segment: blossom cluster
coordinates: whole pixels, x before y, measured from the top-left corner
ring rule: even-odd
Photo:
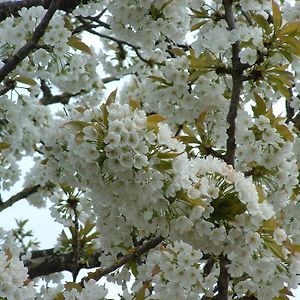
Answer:
[[[299,172],[300,150],[299,127],[296,122],[299,106],[299,39],[300,33],[298,3],[242,0],[228,7],[230,1],[170,0],[126,0],[122,1],[100,0],[78,5],[72,12],[57,11],[36,47],[10,74],[0,87],[0,190],[10,189],[21,177],[17,162],[27,155],[35,156],[35,164],[25,181],[25,187],[39,186],[39,191],[27,197],[30,203],[40,207],[50,200],[52,218],[71,230],[72,239],[63,234],[55,247],[66,252],[74,251],[76,242],[80,242],[79,256],[91,245],[83,260],[93,251],[100,251],[101,267],[109,266],[156,236],[164,240],[159,246],[119,269],[110,279],[123,287],[122,299],[199,299],[203,296],[214,297],[224,262],[229,276],[228,290],[232,298],[252,296],[260,300],[285,299],[289,289],[296,288],[299,282],[300,206]],[[82,288],[75,284],[59,285],[53,288],[46,286],[36,295],[22,262],[8,251],[0,251],[0,299],[46,299],[86,300],[107,299],[107,290],[92,279]],[[26,8],[0,22],[0,67],[29,39],[47,10],[39,6]],[[129,79],[118,92],[111,93],[106,102],[102,103],[103,85],[97,72],[99,64],[114,79],[127,74]],[[99,54],[77,34],[83,27],[106,41]],[[283,99],[287,101],[287,116],[277,116],[273,110],[274,105]],[[89,242],[83,242],[81,224],[88,224],[96,231]],[[54,114],[45,106],[59,98],[65,109]],[[11,80],[18,89],[15,98],[5,92]],[[132,274],[136,281],[131,290],[127,286]],[[61,93],[57,96],[52,96],[52,87]],[[20,88],[26,89],[24,94],[19,93]]]
[[[33,300],[36,292],[33,286],[33,282],[28,281],[27,268],[24,267],[24,263],[14,256],[12,258],[10,252],[1,251],[0,254],[0,297],[6,299],[22,300],[20,299],[29,300]]]

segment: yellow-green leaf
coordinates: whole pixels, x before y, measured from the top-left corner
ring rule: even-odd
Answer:
[[[80,131],[85,127],[89,126],[90,125],[89,123],[78,120],[74,120],[63,124],[59,127],[64,128],[70,129],[74,134],[75,134]]]
[[[194,143],[198,144],[200,143],[196,137],[186,136],[177,136],[176,139],[184,143],[185,144],[196,144]]]
[[[136,294],[135,299],[138,300],[144,300],[145,298],[145,294],[146,288],[145,283]]]
[[[175,152],[158,152],[157,157],[161,159],[167,159],[174,158],[182,154],[182,151],[181,153]]]
[[[15,79],[15,81],[28,85],[33,86],[37,84],[36,81],[31,78],[23,76],[17,76]]]
[[[54,298],[54,300],[64,300],[65,299],[62,292],[58,293]]]
[[[64,15],[64,27],[68,29],[69,31],[73,31],[74,29],[74,25],[71,23],[70,19],[66,16],[68,15]]]
[[[78,131],[80,132],[76,133],[75,137],[75,141],[76,145],[77,145],[81,144],[84,140],[84,133],[82,131]]]
[[[67,291],[72,291],[70,290],[75,289],[79,292],[83,291],[82,290],[82,286],[78,283],[74,282],[67,282],[64,286]]]
[[[129,103],[130,107],[134,110],[136,109],[140,110],[141,109],[141,105],[140,101],[133,99],[135,98],[130,97],[129,99]]]
[[[198,118],[195,120],[195,124],[198,132],[201,136],[202,135],[205,133],[204,130],[204,122],[206,118],[207,114],[207,111],[204,111],[200,113]]]
[[[10,147],[10,144],[6,142],[0,142],[0,151],[6,149]]]
[[[151,75],[147,77],[151,79],[155,82],[160,82],[164,84],[169,86],[171,85],[165,78],[157,76]]]
[[[204,21],[199,22],[193,25],[192,24],[191,31],[194,31],[200,28],[205,24],[209,21],[208,20],[204,20]]]
[[[195,135],[193,131],[185,124],[184,123],[182,130],[183,128],[183,132],[187,134],[187,135],[191,137],[195,137]]]
[[[259,203],[262,203],[264,200],[264,193],[262,187],[257,185],[256,188],[259,199]]]
[[[89,46],[84,43],[81,39],[76,36],[71,36],[68,41],[68,45],[73,48],[79,50],[83,52],[85,52],[91,55],[92,53],[92,52]]]
[[[273,31],[272,30],[269,23],[268,22],[261,14],[256,14],[254,17],[255,20],[258,25],[265,30],[267,34],[269,34]]]
[[[273,234],[273,233],[275,230],[277,226],[277,223],[275,218],[270,218],[272,219],[264,220],[260,229],[262,232],[266,233]]]
[[[271,251],[274,255],[283,261],[286,261],[286,259],[285,259],[282,247],[282,245],[278,245],[274,240],[273,238],[269,237],[265,237],[264,239],[264,243]]]
[[[272,1],[272,5],[273,21],[275,31],[277,31],[281,28],[282,24],[282,16],[279,5],[273,0]]]
[[[287,126],[283,124],[277,124],[275,127],[280,135],[286,140],[293,142],[294,141],[294,137],[293,135]]]
[[[266,112],[266,103],[265,101],[258,93],[254,92],[255,99],[256,105],[257,106],[252,106],[252,108],[254,115],[256,118],[260,116],[260,115],[264,115]]]
[[[277,34],[277,36],[283,35],[287,35],[296,36],[300,35],[300,22],[292,22],[284,25]]]
[[[171,48],[170,51],[171,52],[175,55],[180,57],[185,55],[185,53],[183,49],[179,48]]]
[[[106,101],[106,105],[108,106],[113,103],[115,102],[117,91],[117,89],[115,89],[115,90],[111,92]]]
[[[288,295],[294,297],[293,293],[286,287],[282,288],[279,292],[280,292],[280,294]]]
[[[150,130],[154,130],[154,131],[158,130],[158,123],[162,122],[166,120],[166,118],[162,116],[157,114],[154,114],[147,117],[147,123],[146,121],[147,127],[147,129]]]

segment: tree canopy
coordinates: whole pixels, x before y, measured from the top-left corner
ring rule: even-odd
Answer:
[[[300,1],[276,0],[101,0],[95,1],[61,0],[0,1],[0,194],[9,191],[13,196],[0,198],[0,213],[17,202],[26,201],[39,208],[49,206],[53,220],[65,226],[52,249],[41,249],[33,231],[26,229],[27,220],[18,220],[16,228],[10,231],[0,230],[0,300],[35,299],[64,300],[111,300],[107,286],[98,282],[103,277],[121,287],[120,300],[196,300],[288,300],[299,283],[300,257],[300,199],[299,176],[300,146],[300,58]],[[21,179],[20,161],[25,157],[31,157],[35,164],[27,173],[22,191],[14,187]],[[70,271],[74,281],[66,282],[61,271]],[[86,276],[77,276],[81,269],[89,270]],[[274,108],[282,105],[282,111],[279,115]],[[99,41],[102,47],[94,47]]]

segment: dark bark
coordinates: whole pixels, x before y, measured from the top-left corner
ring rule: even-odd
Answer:
[[[74,252],[66,253],[55,252],[54,248],[50,249],[33,251],[31,259],[24,261],[24,266],[28,268],[28,274],[30,279],[45,275],[49,275],[57,272],[68,271],[72,273],[78,269],[99,267],[102,264],[98,261],[101,254],[102,253],[98,251],[89,256],[87,260],[83,261],[75,262],[74,259]]]
[[[39,24],[36,28],[32,35],[31,39],[27,40],[26,44],[19,49],[4,65],[0,70],[0,82],[2,82],[10,72],[17,68],[17,67],[28,55],[36,46],[41,38],[44,34],[47,27],[51,19],[58,8],[61,0],[52,0],[51,5]]]
[[[25,188],[20,192],[12,196],[7,200],[4,202],[0,202],[0,212],[7,208],[11,206],[15,203],[22,199],[24,199],[33,194],[37,192],[40,186],[41,185],[36,185],[32,187]]]

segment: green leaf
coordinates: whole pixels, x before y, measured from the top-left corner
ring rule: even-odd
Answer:
[[[6,149],[10,147],[10,144],[6,142],[0,142],[0,151]]]
[[[273,21],[275,31],[277,31],[281,28],[282,24],[282,16],[279,5],[273,0],[272,1],[272,5]]]
[[[272,237],[265,237],[264,239],[264,243],[266,247],[268,247],[275,256],[283,261],[286,261],[286,259],[285,259],[282,247],[282,245],[278,245]]]
[[[64,300],[65,299],[62,292],[59,293],[55,296],[53,300]]]
[[[254,17],[254,18],[256,22],[260,27],[264,29],[267,34],[271,34],[272,30],[269,23],[268,22],[261,14],[256,14]]]
[[[69,31],[73,31],[74,30],[74,26],[71,22],[67,15],[64,15],[64,27],[68,29]]]
[[[103,122],[105,126],[108,126],[108,112],[107,107],[111,104],[115,102],[116,97],[117,93],[117,89],[115,89],[115,90],[111,92],[107,99],[105,103],[101,105],[101,110],[103,114]]]
[[[205,24],[209,21],[208,20],[204,20],[204,21],[199,22],[191,26],[191,31],[194,31],[200,28]]]
[[[294,137],[293,135],[287,126],[283,124],[277,124],[275,127],[280,135],[286,140],[293,142],[294,142]]]
[[[95,229],[95,225],[92,223],[88,221],[87,222],[84,227],[83,226],[79,232],[79,234],[80,236],[87,235],[93,230],[94,227]]]
[[[68,40],[68,45],[73,48],[79,50],[83,52],[85,52],[91,55],[92,53],[92,52],[89,46],[85,44],[85,43],[81,41],[81,39],[76,36],[71,36]]]
[[[148,130],[152,130],[157,131],[158,129],[158,123],[160,123],[166,120],[166,118],[158,114],[154,114],[147,117],[147,123],[146,121],[147,127]]]
[[[166,85],[171,86],[172,84],[168,82],[165,78],[157,76],[151,75],[147,77],[151,79],[155,82],[160,82]]]
[[[185,144],[191,144],[189,143],[195,144],[199,144],[199,142],[197,138],[196,137],[184,136],[177,136],[176,139],[184,143]]]
[[[300,56],[300,41],[293,37],[289,36],[284,36],[280,38],[280,39],[290,46],[290,50],[291,54],[293,54],[297,56]]]
[[[75,134],[80,131],[84,128],[90,125],[89,123],[78,120],[74,120],[69,122],[68,122],[61,125],[60,127],[62,128],[66,128],[70,130]]]
[[[200,113],[198,118],[195,120],[195,124],[198,132],[200,136],[204,135],[205,134],[204,127],[204,122],[206,118],[207,114],[207,111],[204,111]]]
[[[31,78],[23,76],[17,76],[15,79],[15,81],[28,85],[33,86],[37,84],[36,81]]]
[[[266,103],[264,99],[257,93],[254,91],[255,100],[256,104],[256,106],[252,106],[252,109],[255,117],[257,118],[261,115],[265,115],[266,111]]]
[[[64,183],[59,183],[59,185],[65,194],[68,196],[72,195],[74,191],[74,188]]]
[[[141,109],[141,105],[140,101],[136,100],[132,97],[130,95],[129,99],[129,103],[130,107],[134,110],[136,109],[140,110]]]
[[[277,227],[277,223],[275,218],[270,218],[272,219],[265,220],[262,222],[262,226],[261,226],[260,230],[265,233],[273,234],[273,233]]]
[[[157,157],[161,159],[169,159],[177,157],[183,153],[181,152],[182,153],[172,152],[158,152]]]
[[[115,90],[111,92],[107,99],[105,104],[108,106],[113,103],[115,102],[117,93],[117,89],[115,89]]]
[[[67,291],[72,291],[70,290],[75,289],[79,292],[81,292],[83,288],[79,283],[73,282],[67,282],[64,286]]]
[[[179,56],[180,57],[185,55],[185,53],[183,49],[179,48],[170,48],[172,49],[168,50],[176,56]]]
[[[280,292],[280,294],[288,295],[294,297],[293,293],[286,287],[282,288],[279,292]]]
[[[295,36],[299,36],[300,34],[300,22],[296,21],[298,22],[293,22],[285,24],[277,33],[277,36],[284,35]]]
[[[138,300],[144,300],[145,298],[145,294],[146,288],[145,283],[136,294],[135,299]]]
[[[182,130],[183,128],[183,132],[187,134],[187,135],[191,137],[195,137],[195,135],[193,131],[185,124],[184,123]]]

